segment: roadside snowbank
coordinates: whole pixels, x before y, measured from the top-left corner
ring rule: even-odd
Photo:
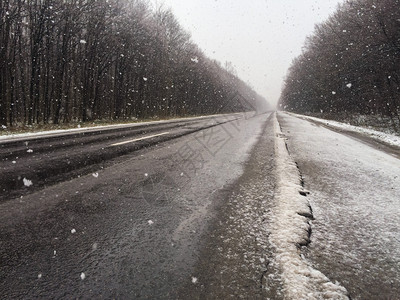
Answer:
[[[348,299],[347,293],[346,289],[338,284],[333,283],[323,274],[317,270],[313,269],[309,262],[305,259],[301,252],[301,248],[308,245],[311,231],[312,210],[306,197],[306,192],[300,184],[301,176],[299,171],[295,163],[290,156],[286,146],[285,137],[282,133],[275,113],[274,119],[276,164],[277,172],[277,184],[275,192],[275,211],[273,215],[272,226],[273,230],[270,236],[270,241],[275,249],[277,264],[281,267],[282,278],[284,285],[284,292],[287,299]]]
[[[391,134],[384,133],[384,132],[366,128],[352,125],[335,121],[323,119],[318,118],[299,114],[289,113],[290,114],[297,117],[310,120],[338,129],[355,132],[370,136],[372,138],[381,142],[387,143],[387,144],[395,146],[400,147],[400,136],[398,136]]]

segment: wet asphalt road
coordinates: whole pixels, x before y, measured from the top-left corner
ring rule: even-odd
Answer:
[[[273,148],[258,147],[258,157],[270,158],[258,169],[249,166],[250,153],[264,132],[271,130],[269,114],[255,115],[247,114],[228,118],[224,117],[171,125],[165,124],[150,130],[139,129],[132,136],[124,131],[106,133],[100,141],[92,137],[75,136],[64,150],[61,145],[65,140],[56,139],[50,142],[58,148],[49,154],[44,150],[49,143],[36,147],[30,142],[8,154],[2,150],[2,180],[17,176],[16,185],[4,185],[0,206],[0,293],[2,299],[83,299],[186,298],[196,290],[204,294],[212,283],[210,270],[225,270],[236,263],[245,264],[247,258],[252,261],[252,267],[247,271],[251,276],[242,275],[233,282],[226,277],[225,285],[229,288],[244,286],[242,290],[235,290],[238,295],[254,294],[261,298],[266,262],[265,252],[268,246],[262,238],[266,232],[253,226],[253,213],[260,224],[266,220],[264,205],[273,194]],[[222,246],[221,236],[237,236],[232,245],[248,237],[245,227],[251,225],[257,242],[251,251],[242,245],[243,256],[227,263],[215,259],[225,251],[233,251]],[[251,188],[240,192],[239,185],[263,185],[267,195],[251,206],[235,207],[235,192],[251,200]],[[227,221],[240,217],[238,209],[248,209],[248,221],[241,228],[225,233]],[[109,150],[109,145],[153,135],[157,137],[114,146]],[[32,180],[33,186],[22,186],[23,178]],[[69,168],[64,163],[69,160],[74,167]],[[269,146],[268,137],[264,137],[264,144]],[[218,269],[211,261],[219,261]],[[49,171],[59,167],[62,172]],[[83,163],[88,156],[90,164]]]
[[[163,121],[111,126],[100,128],[76,129],[59,133],[51,133],[22,137],[15,137],[0,140],[0,192],[0,202],[15,197],[26,194],[52,184],[86,174],[101,167],[105,167],[110,160],[114,159],[141,149],[147,147],[221,124],[235,120],[241,116],[232,114],[209,117],[205,117],[186,119],[179,119],[171,121]],[[33,183],[28,189],[25,184],[29,181]],[[110,164],[116,164],[112,160]]]

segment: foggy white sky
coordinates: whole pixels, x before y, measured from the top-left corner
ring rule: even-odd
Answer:
[[[249,83],[257,92],[265,97],[271,104],[275,104],[279,98],[284,77],[293,58],[300,54],[306,37],[313,32],[314,24],[325,20],[330,14],[334,12],[340,0],[186,0],[158,0],[157,2],[171,8],[178,19],[183,28],[190,32],[193,40],[205,53],[208,57],[219,60],[223,65],[226,61],[232,62],[236,69],[240,78]]]

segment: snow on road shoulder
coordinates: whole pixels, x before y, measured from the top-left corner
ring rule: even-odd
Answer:
[[[275,148],[277,175],[277,183],[275,193],[275,211],[273,215],[273,230],[270,236],[270,241],[274,248],[276,255],[275,259],[281,270],[284,287],[285,298],[290,299],[348,299],[347,293],[346,289],[337,283],[333,283],[322,273],[314,269],[301,253],[301,247],[306,246],[309,242],[309,238],[311,227],[312,212],[310,206],[306,197],[301,195],[300,192],[305,193],[300,183],[300,173],[295,163],[290,156],[286,146],[285,137],[282,133],[275,113],[274,123],[275,135]]]
[[[388,134],[383,132],[363,127],[357,126],[352,125],[331,120],[321,119],[319,118],[291,113],[289,114],[297,117],[314,121],[334,128],[343,130],[356,132],[361,134],[366,135],[378,141],[383,142],[390,145],[400,147],[400,137],[392,134]]]

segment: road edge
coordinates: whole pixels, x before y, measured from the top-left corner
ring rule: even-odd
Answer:
[[[311,207],[306,197],[308,193],[303,187],[300,171],[290,155],[288,147],[286,143],[286,137],[282,132],[276,112],[274,116],[275,146],[275,156],[277,180],[274,199],[275,205],[275,209],[272,222],[274,231],[271,233],[270,240],[276,254],[275,259],[281,271],[285,294],[287,299],[350,299],[349,295],[346,289],[338,283],[333,283],[321,272],[313,268],[302,253],[302,248],[307,246],[310,242],[312,221],[313,217]]]

